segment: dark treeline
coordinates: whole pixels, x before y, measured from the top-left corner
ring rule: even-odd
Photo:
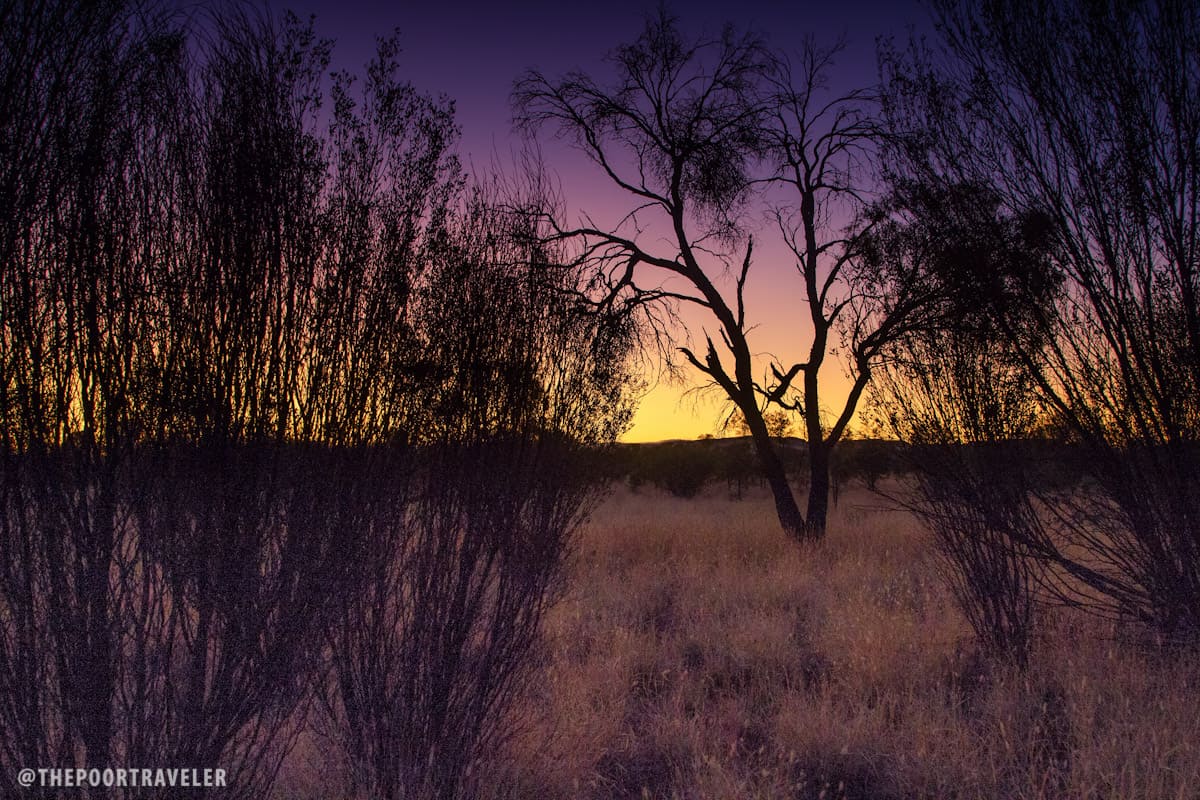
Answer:
[[[348,794],[379,799],[464,795],[503,735],[503,712],[529,675],[537,625],[557,590],[563,553],[593,491],[577,469],[576,450],[611,441],[627,422],[629,324],[578,302],[577,274],[540,237],[530,205],[542,199],[496,180],[468,181],[456,161],[453,108],[398,79],[395,40],[384,40],[362,75],[329,72],[331,45],[294,17],[278,19],[230,6],[183,21],[166,4],[6,1],[0,5],[0,659],[0,764],[6,796],[20,767],[170,765],[229,769],[227,797],[264,797],[306,714],[331,743]],[[150,797],[154,791],[92,788],[79,797]],[[34,787],[19,796],[54,796]]]
[[[597,475],[622,481],[635,491],[653,487],[678,497],[693,497],[704,491],[726,489],[730,499],[745,499],[747,489],[769,489],[761,471],[752,440],[748,436],[653,443],[624,444],[600,454],[593,469]],[[846,440],[839,447],[830,464],[831,495],[835,506],[842,489],[854,484],[875,490],[882,478],[907,470],[911,463],[901,442],[880,440]],[[782,438],[776,442],[784,468],[791,480],[802,482],[808,477],[807,445],[803,440]]]

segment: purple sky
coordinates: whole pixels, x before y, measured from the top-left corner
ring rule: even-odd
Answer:
[[[453,98],[462,130],[461,154],[465,163],[482,172],[494,163],[507,166],[522,144],[512,131],[509,96],[514,80],[531,67],[553,77],[578,67],[604,80],[610,73],[602,58],[618,45],[636,38],[657,0],[613,0],[589,5],[538,1],[508,3],[467,3],[450,0],[416,2],[373,2],[366,0],[269,0],[271,9],[316,15],[318,34],[336,39],[335,66],[358,71],[373,52],[375,37],[399,29],[401,36],[400,74],[421,90]],[[821,46],[845,37],[846,43],[831,77],[832,88],[846,90],[870,84],[876,79],[875,43],[878,36],[894,35],[903,40],[911,29],[928,30],[927,13],[916,1],[827,3],[709,0],[669,6],[690,32],[716,31],[726,22],[764,34],[773,48],[797,50],[805,36],[812,34]],[[757,327],[751,346],[789,360],[800,358],[807,343],[795,299],[794,273],[779,249],[756,238],[756,263],[748,289],[748,305]],[[723,411],[720,401],[683,399],[688,387],[659,383],[645,399],[627,439],[693,438],[713,430]],[[570,208],[591,212],[599,220],[618,217],[620,198],[580,155],[561,144],[548,143],[542,150],[552,172],[558,176]],[[844,396],[845,380],[837,363],[821,371],[831,390],[831,411]],[[689,326],[696,331],[706,320],[688,319]]]
[[[335,56],[340,67],[358,67],[370,56],[376,36],[397,28],[401,31],[403,75],[424,91],[444,93],[455,100],[463,130],[463,150],[485,166],[494,150],[508,154],[511,135],[508,96],[515,78],[531,66],[554,76],[573,68],[603,69],[602,57],[618,44],[635,38],[646,16],[658,6],[653,0],[608,0],[602,3],[572,3],[547,0],[490,3],[429,0],[422,2],[374,2],[370,0],[269,0],[274,9],[316,14],[318,31],[337,40]],[[837,79],[850,86],[871,82],[876,76],[874,49],[876,36],[893,33],[903,36],[910,24],[924,25],[925,12],[916,2],[855,2],[827,3],[710,0],[669,6],[690,29],[717,30],[725,21],[764,33],[772,45],[786,50],[811,32],[821,44],[845,35],[848,47],[839,60]]]

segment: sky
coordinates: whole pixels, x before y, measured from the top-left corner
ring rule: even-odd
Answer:
[[[603,57],[617,46],[636,38],[658,0],[607,0],[602,3],[554,2],[547,0],[500,2],[325,0],[268,0],[271,8],[315,15],[318,35],[335,39],[335,67],[357,70],[369,59],[377,36],[400,31],[402,76],[420,90],[453,99],[462,133],[460,154],[467,166],[481,172],[512,164],[522,148],[521,135],[513,130],[510,96],[514,80],[532,67],[552,78],[579,68],[603,80],[612,74]],[[905,39],[911,31],[927,31],[926,11],[915,2],[771,2],[767,0],[708,0],[667,5],[689,31],[717,31],[725,22],[764,34],[772,47],[793,52],[809,34],[819,46],[846,39],[830,77],[832,89],[867,86],[876,80],[875,40],[882,35]],[[801,359],[808,344],[803,318],[807,316],[793,265],[764,217],[748,221],[757,228],[754,265],[747,286],[747,314],[755,328],[750,341],[754,352],[776,356],[788,364]],[[697,374],[685,367],[682,382],[650,370],[646,376],[647,388],[625,441],[692,439],[715,432],[728,407],[716,393],[695,391]],[[580,153],[546,133],[541,140],[542,154],[572,213],[587,213],[600,220],[620,218],[628,203]],[[848,385],[841,362],[834,356],[820,374],[829,395],[828,411],[838,411]],[[694,343],[715,327],[704,315],[690,314],[683,318]]]

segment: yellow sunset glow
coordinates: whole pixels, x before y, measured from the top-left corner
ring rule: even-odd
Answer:
[[[679,439],[694,440],[705,434],[720,435],[719,427],[728,405],[719,391],[712,389],[698,393],[693,386],[659,382],[646,393],[639,404],[630,429],[621,437],[621,441],[632,443]],[[841,411],[849,388],[849,381],[842,375],[840,364],[822,369],[823,387],[827,417]],[[801,417],[797,413],[794,417],[795,435],[803,436]]]

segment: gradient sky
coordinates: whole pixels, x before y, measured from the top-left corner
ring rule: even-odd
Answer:
[[[400,29],[402,49],[400,72],[420,90],[453,98],[462,130],[461,154],[466,164],[480,170],[511,164],[522,143],[512,129],[509,96],[515,78],[533,67],[552,77],[579,67],[604,80],[611,73],[603,57],[617,45],[635,39],[658,0],[608,0],[602,3],[578,4],[551,1],[475,3],[432,0],[421,2],[370,2],[366,0],[271,0],[271,7],[316,15],[318,34],[336,39],[335,66],[357,70],[371,56],[376,36]],[[855,88],[876,80],[875,42],[878,36],[906,37],[911,29],[927,30],[926,13],[914,0],[894,3],[848,2],[823,3],[710,0],[670,6],[690,31],[716,30],[727,21],[765,34],[772,47],[795,50],[810,33],[820,45],[845,37],[846,44],[829,78],[835,88]],[[789,364],[803,355],[807,340],[802,322],[808,310],[799,304],[800,288],[792,264],[763,221],[747,291],[748,318],[756,325],[750,343],[756,352],[776,355]],[[691,384],[647,376],[651,386],[625,439],[639,441],[695,437],[714,431],[726,407],[714,394],[690,392]],[[543,153],[573,211],[587,211],[599,220],[620,218],[623,199],[580,154],[561,143],[544,141]],[[844,400],[846,383],[840,360],[831,357],[823,372],[832,411]],[[685,319],[694,334],[713,324],[695,313]]]

